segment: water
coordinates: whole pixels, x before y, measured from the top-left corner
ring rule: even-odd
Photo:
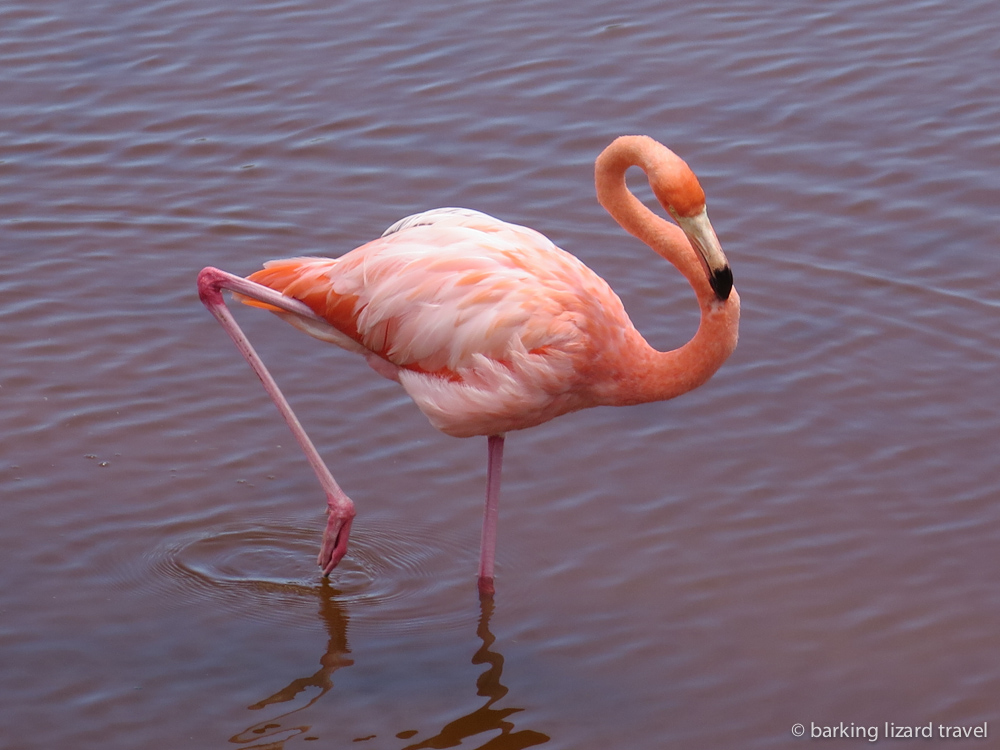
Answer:
[[[946,724],[998,731],[1000,445],[1000,265],[998,225],[1000,6],[986,0],[798,3],[515,3],[110,2],[82,4],[53,0],[0,6],[0,425],[0,746],[12,748],[574,747],[778,748],[797,742],[792,726]],[[400,217],[432,206],[463,205],[539,229],[609,279],[652,344],[677,347],[693,333],[698,314],[679,276],[621,231],[594,201],[592,159],[619,133],[646,132],[677,150],[699,174],[744,303],[740,346],[708,386],[667,404],[581,412],[507,439],[495,604],[482,609],[474,591],[486,443],[437,435],[398,389],[351,356],[311,340],[253,309],[238,314],[359,511],[350,555],[326,584],[314,569],[325,505],[315,479],[250,371],[196,298],[194,277],[205,264],[247,274],[269,258],[343,252],[375,236]]]

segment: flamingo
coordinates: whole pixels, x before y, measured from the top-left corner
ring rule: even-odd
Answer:
[[[328,512],[318,563],[327,577],[345,555],[355,510],[352,502],[335,481],[276,384],[226,306],[222,292],[228,289],[240,302],[271,311],[311,336],[360,354],[377,373],[400,384],[435,428],[452,437],[487,436],[487,481],[478,581],[481,597],[492,597],[501,468],[505,433],[541,424],[565,413],[600,405],[628,405],[672,399],[705,383],[732,353],[737,343],[740,305],[729,264],[706,213],[704,193],[694,173],[680,157],[648,136],[620,136],[595,161],[597,199],[621,226],[675,266],[693,287],[702,314],[694,337],[678,349],[659,353],[636,330],[610,286],[574,256],[562,250],[538,232],[469,209],[443,208],[416,214],[391,225],[382,236],[337,258],[297,258],[270,261],[246,279],[208,266],[198,276],[199,295],[259,377],[298,441],[327,496]],[[658,201],[677,224],[671,223],[644,206],[627,188],[624,174],[633,165],[643,170]]]

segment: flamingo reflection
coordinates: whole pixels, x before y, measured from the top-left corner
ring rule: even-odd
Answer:
[[[333,674],[339,669],[353,665],[347,640],[348,616],[338,591],[324,578],[318,590],[319,612],[328,633],[327,649],[320,659],[320,669],[310,676],[296,679],[274,694],[249,706],[250,710],[263,710],[300,699],[301,694],[316,691],[305,703],[256,723],[230,738],[230,742],[249,750],[284,750],[285,743],[291,739],[318,740],[307,717],[308,710],[333,688]],[[511,717],[524,709],[518,708],[496,708],[495,704],[507,695],[509,689],[500,682],[505,657],[491,649],[496,639],[488,627],[495,606],[491,597],[480,600],[480,615],[476,632],[482,644],[471,659],[474,665],[486,664],[488,668],[476,680],[476,694],[487,699],[482,706],[446,724],[436,735],[405,746],[401,750],[441,749],[461,746],[489,750],[521,750],[545,743],[550,739],[547,735],[528,729],[517,730]],[[414,730],[398,732],[395,737],[402,740],[411,739],[418,733]],[[377,736],[353,738],[359,749]]]
[[[230,742],[245,746],[249,750],[283,750],[285,741],[305,734],[304,739],[318,739],[308,735],[312,725],[298,722],[304,717],[297,716],[314,705],[333,687],[332,676],[340,668],[350,666],[355,662],[347,656],[350,652],[347,642],[348,615],[337,597],[338,592],[330,585],[328,579],[323,579],[318,592],[319,612],[328,634],[328,641],[325,653],[320,658],[321,668],[311,676],[296,679],[274,694],[249,706],[249,710],[261,710],[273,705],[283,704],[295,700],[299,694],[312,688],[319,689],[317,693],[303,705],[252,725],[246,730],[230,738]]]
[[[483,644],[472,657],[472,664],[489,664],[488,669],[477,678],[477,695],[487,698],[487,702],[476,710],[445,725],[438,734],[416,744],[406,746],[403,750],[414,750],[450,748],[459,746],[467,739],[489,732],[500,732],[478,747],[484,750],[520,750],[547,742],[550,738],[546,735],[532,730],[514,731],[514,724],[508,718],[523,709],[517,708],[494,709],[493,705],[506,695],[509,689],[500,683],[504,659],[500,653],[490,650],[496,638],[489,629],[489,623],[495,603],[491,597],[481,597],[481,611],[477,633]]]

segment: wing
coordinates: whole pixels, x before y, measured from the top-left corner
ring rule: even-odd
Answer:
[[[606,283],[573,256],[561,250],[540,233],[466,209],[438,209],[397,221],[382,237],[336,259],[302,258],[271,262],[249,278],[304,302],[330,324],[328,329],[286,314],[288,321],[317,337],[380,358],[397,368],[400,381],[436,427],[450,434],[488,434],[538,423],[571,409],[579,362],[588,358],[598,328],[632,328],[620,301]]]

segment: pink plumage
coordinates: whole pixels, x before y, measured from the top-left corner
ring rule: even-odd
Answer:
[[[337,258],[299,258],[270,262],[248,279],[306,303],[327,325],[276,310],[292,324],[313,336],[364,354],[376,370],[398,381],[436,428],[452,436],[492,435],[529,427],[594,403],[585,374],[596,353],[623,341],[631,325],[622,303],[608,285],[575,257],[563,251],[535,231],[464,209],[435,209],[398,222],[380,238]]]
[[[565,413],[592,406],[633,404],[672,398],[704,383],[733,351],[737,341],[739,304],[728,263],[705,211],[704,194],[695,176],[680,158],[648,137],[619,137],[596,161],[597,198],[622,226],[678,268],[691,284],[702,312],[697,334],[681,348],[661,353],[650,347],[632,325],[619,298],[602,278],[537,232],[468,209],[444,208],[413,215],[394,224],[380,237],[338,258],[296,258],[274,261],[245,279],[208,267],[199,276],[200,295],[260,377],[300,443],[326,491],[330,513],[319,563],[328,574],[344,555],[355,507],[334,481],[269,374],[224,305],[220,290],[231,289],[244,303],[271,310],[310,335],[363,355],[377,373],[399,382],[435,428],[455,437],[489,435],[487,498],[479,576],[480,593],[492,595],[497,507],[504,433],[540,424]],[[623,175],[631,165],[645,170],[655,194],[676,225],[656,216],[628,191]]]

